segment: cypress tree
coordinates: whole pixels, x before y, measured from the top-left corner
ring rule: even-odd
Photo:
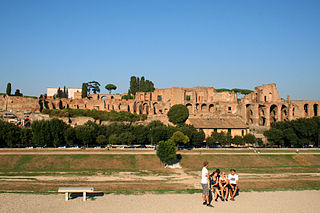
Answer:
[[[131,76],[130,81],[130,86],[129,93],[133,94],[134,96],[137,91],[137,80],[135,76]]]
[[[143,77],[142,75],[140,82],[140,90],[138,91],[145,92],[146,92],[146,88],[144,75]]]
[[[7,95],[11,95],[11,85],[10,81],[7,85],[6,92]]]
[[[88,84],[84,83],[82,85],[82,93],[81,97],[83,98],[87,97],[88,90],[87,85]]]
[[[62,97],[65,98],[67,98],[66,90],[66,86],[64,86],[64,89]]]

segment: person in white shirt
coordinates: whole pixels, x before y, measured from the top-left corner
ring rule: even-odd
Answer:
[[[208,205],[206,206],[212,207],[212,205],[210,205],[209,200],[209,189],[208,185],[209,181],[208,182],[209,177],[208,168],[207,170],[208,166],[208,162],[206,161],[204,161],[202,170],[201,183],[203,190],[203,205]]]
[[[228,186],[230,190],[230,194],[231,198],[230,200],[234,201],[234,198],[238,190],[239,178],[237,174],[234,172],[236,172],[235,169],[231,169],[230,172],[232,173],[228,175],[228,180],[229,184]]]

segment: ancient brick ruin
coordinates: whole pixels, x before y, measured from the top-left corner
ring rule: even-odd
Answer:
[[[179,104],[184,104],[189,110],[190,118],[203,118],[207,119],[220,118],[235,118],[240,119],[249,126],[251,130],[257,134],[262,133],[259,131],[269,128],[272,123],[278,121],[294,120],[300,118],[307,118],[315,116],[319,116],[319,107],[320,101],[298,101],[290,100],[289,96],[286,100],[280,98],[275,84],[267,84],[255,88],[254,92],[250,93],[239,100],[235,92],[218,92],[212,87],[198,87],[190,88],[174,87],[166,89],[157,89],[153,92],[137,92],[135,99],[124,100],[121,95],[103,94],[92,94],[87,98],[81,99],[81,92],[75,93],[74,99],[53,99],[53,97],[42,97],[37,99],[31,98],[10,96],[0,97],[0,109],[10,111],[34,111],[39,112],[43,109],[60,109],[64,108],[81,109],[92,109],[108,111],[114,110],[117,111],[127,111],[139,114],[147,114],[150,120],[157,119],[166,122],[166,115],[172,105]]]

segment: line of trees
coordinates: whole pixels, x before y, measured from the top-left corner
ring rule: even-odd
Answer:
[[[73,109],[67,108],[62,110],[58,109],[44,109],[43,108],[42,113],[47,114],[51,117],[70,117],[68,118],[75,117],[90,117],[96,120],[105,121],[126,121],[130,122],[141,121],[145,120],[147,117],[147,115],[143,114],[130,113],[130,112],[123,111],[117,112],[112,110],[111,112],[97,110],[93,109],[94,110],[84,109]]]
[[[10,82],[8,84],[7,82],[6,93],[5,94],[9,96],[13,95],[11,94],[12,90],[12,86]],[[16,89],[15,94],[14,92],[14,96],[24,96],[22,95],[24,94],[20,93],[20,89]]]
[[[253,135],[252,134],[248,134],[244,136],[236,136],[232,137],[230,134],[223,132],[213,132],[211,136],[206,139],[206,141],[209,146],[219,146],[217,145],[226,146],[231,146],[232,144],[234,145],[243,146],[247,144],[247,145],[256,146],[262,146],[263,144],[263,142],[261,138],[257,138]]]
[[[311,118],[303,118],[295,120],[290,121],[286,121],[273,123],[270,129],[264,132],[264,134],[267,138],[270,145],[275,145],[281,147],[303,147],[312,145],[318,147],[320,138],[320,117],[315,117]]]
[[[21,128],[7,122],[0,120],[0,147],[24,147],[28,146],[47,147],[57,147],[63,145],[67,145],[71,146],[75,144],[82,146],[90,146],[114,144],[119,144],[128,145],[137,144],[141,145],[148,144],[156,144],[160,141],[165,141],[172,137],[176,131],[183,133],[183,138],[179,132],[174,138],[178,146],[180,143],[200,147],[203,141],[204,141],[205,135],[203,131],[198,132],[193,126],[186,125],[178,127],[164,125],[161,121],[154,121],[146,125],[134,125],[123,123],[113,123],[109,125],[99,125],[94,122],[90,121],[83,125],[77,126],[73,128],[62,121],[55,118],[54,119],[48,120],[34,121],[31,126],[31,128]]]
[[[216,89],[217,92],[222,92],[226,91],[231,92],[233,91],[239,95],[239,94],[244,95],[246,95],[251,93],[254,91],[247,89],[242,89],[236,88],[230,89],[222,88],[220,89]]]
[[[130,87],[128,93],[129,94],[135,95],[137,91],[138,92],[153,92],[155,89],[154,84],[153,82],[149,80],[145,80],[145,78],[143,75],[140,80],[140,78],[135,76],[131,76],[130,81]]]

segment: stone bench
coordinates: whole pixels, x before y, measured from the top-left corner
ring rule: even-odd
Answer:
[[[64,192],[65,194],[65,200],[68,200],[69,199],[69,195],[72,193],[81,193],[82,191],[83,195],[83,201],[87,200],[86,199],[86,193],[89,192],[93,192],[94,190],[94,188],[92,187],[59,187],[58,192]]]

